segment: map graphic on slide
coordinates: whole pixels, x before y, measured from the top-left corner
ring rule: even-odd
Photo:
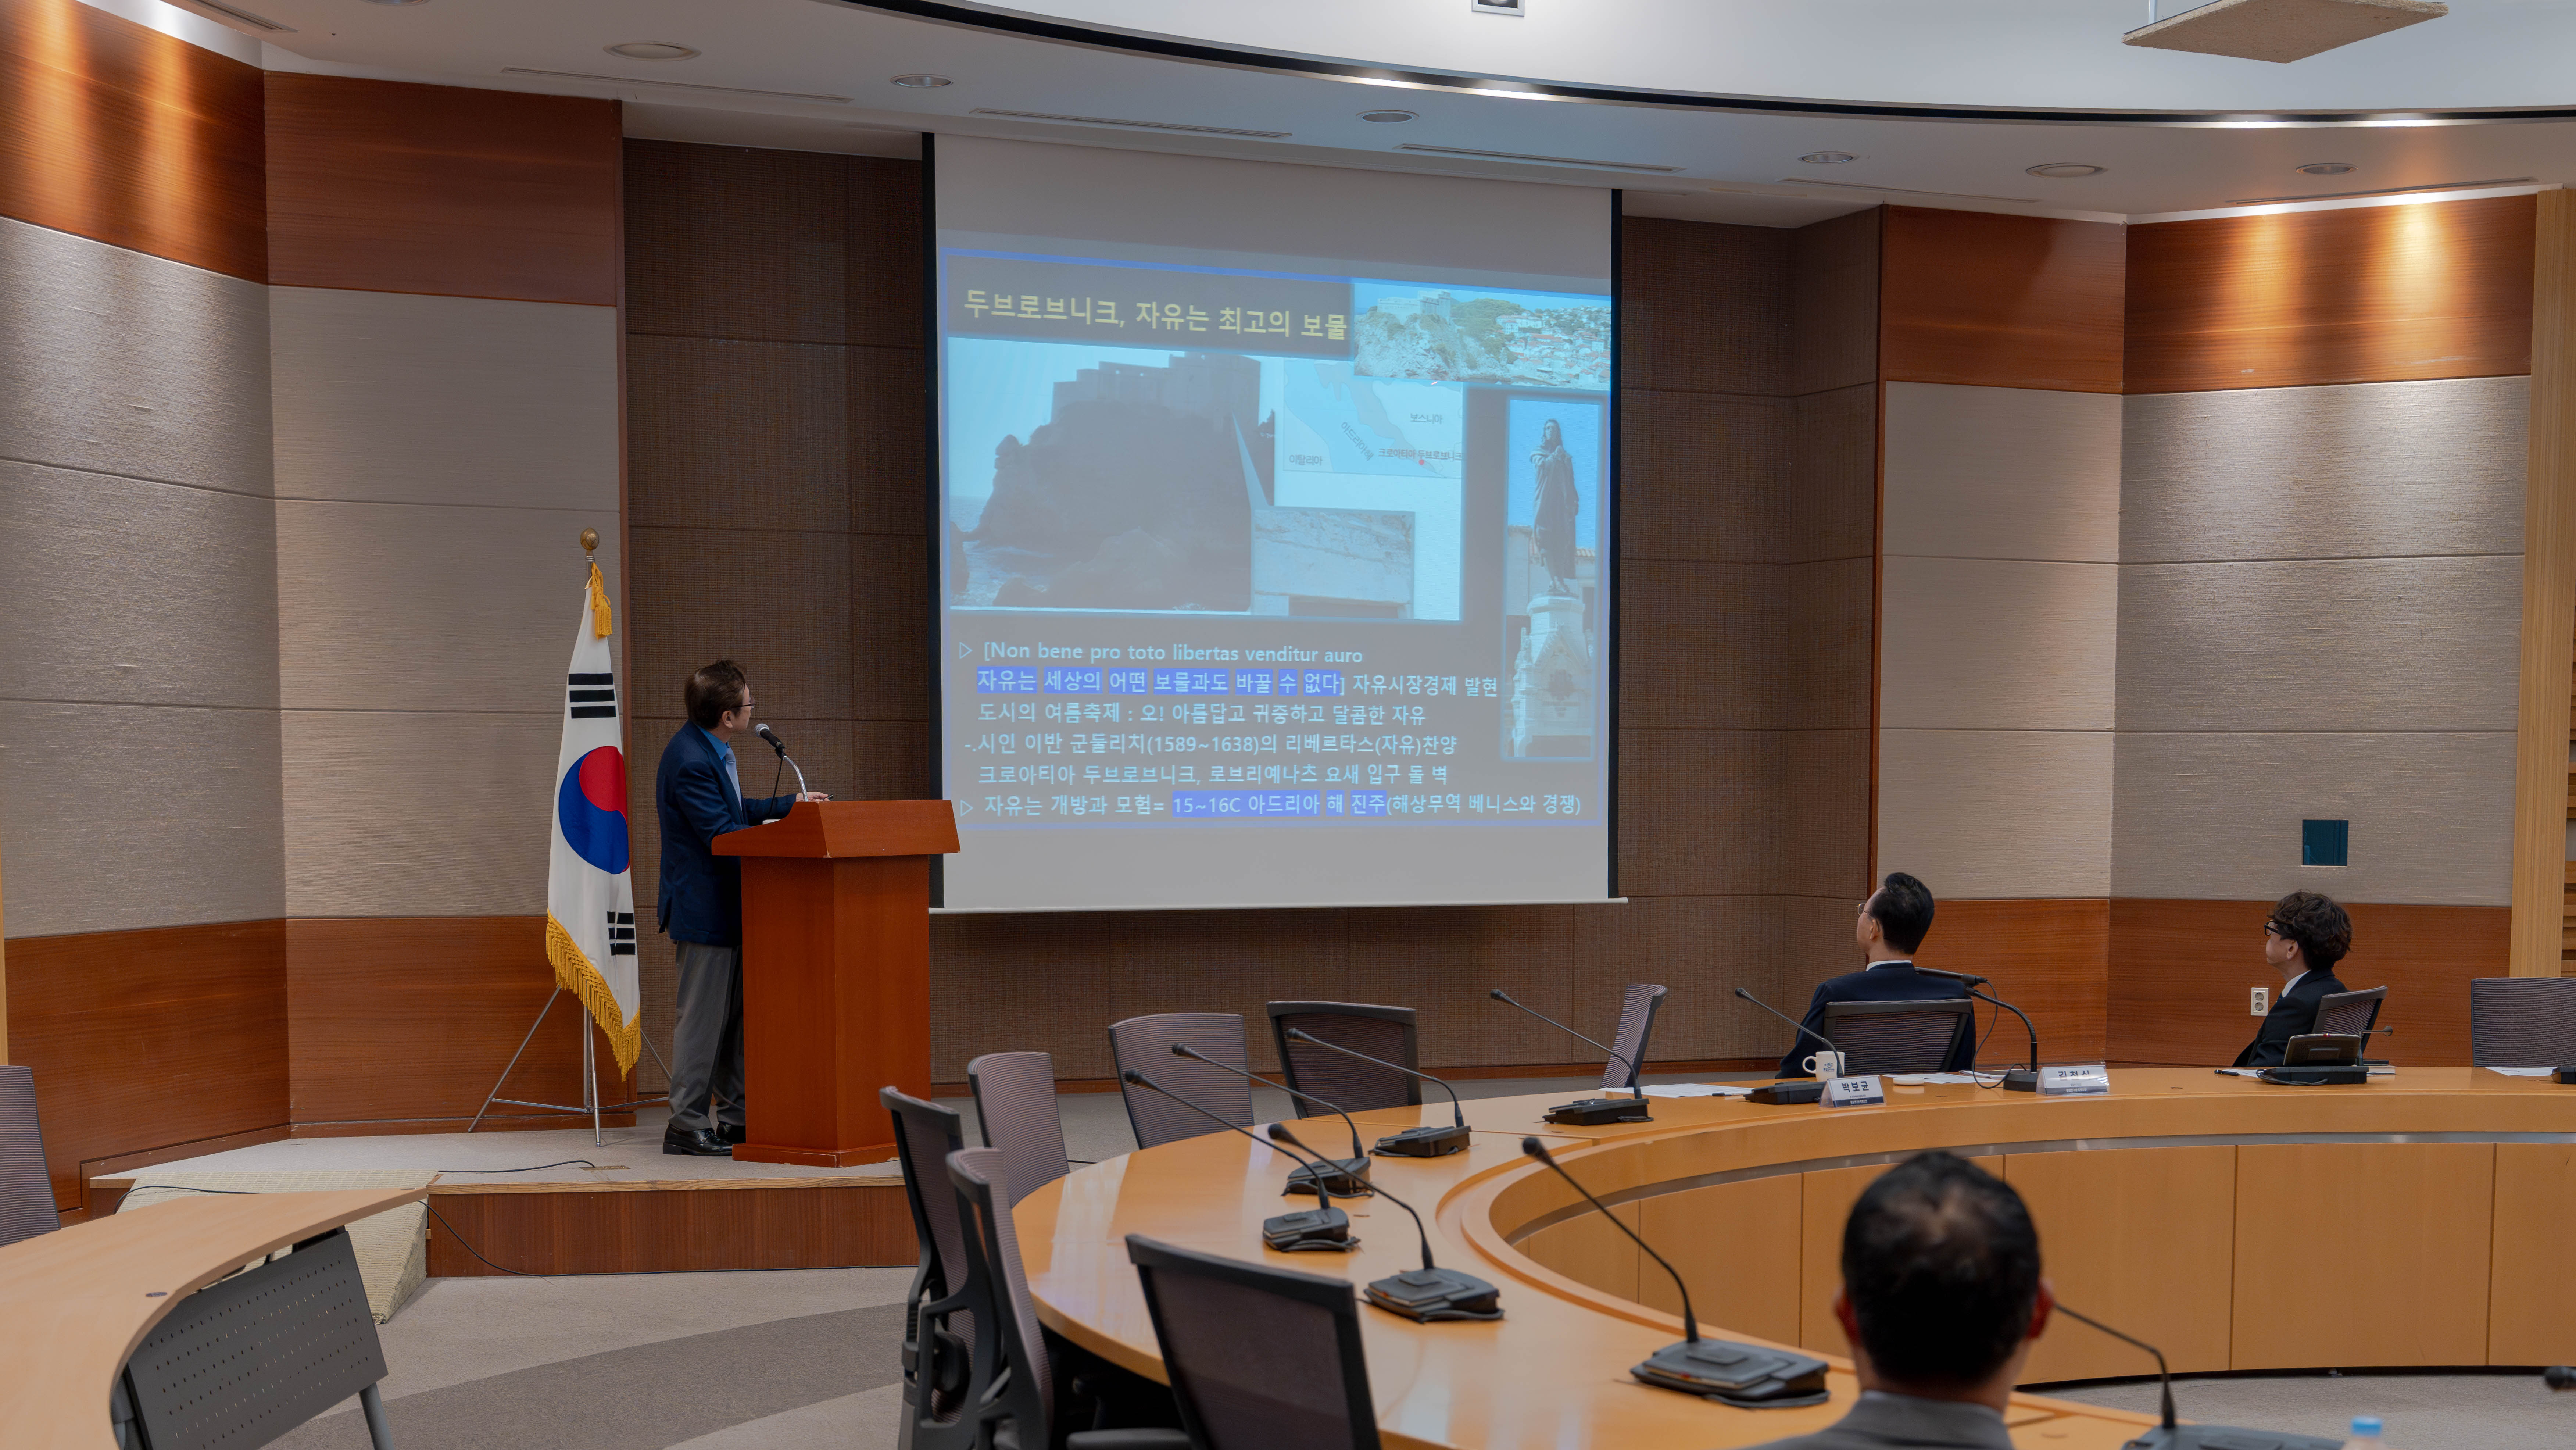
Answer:
[[[1463,478],[1465,385],[1360,376],[1348,362],[1297,359],[1286,362],[1278,441],[1278,462],[1285,471],[1449,479]]]

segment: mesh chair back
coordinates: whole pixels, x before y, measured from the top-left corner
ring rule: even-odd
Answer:
[[[928,1431],[958,1419],[959,1398],[936,1388],[946,1379],[952,1389],[961,1378],[942,1359],[938,1336],[944,1331],[970,1350],[977,1339],[975,1316],[965,1294],[969,1273],[957,1194],[945,1171],[947,1155],[963,1149],[961,1120],[954,1111],[886,1087],[879,1095],[892,1116],[898,1155],[918,1241],[920,1260],[908,1302],[903,1364],[906,1377],[906,1419],[901,1440],[905,1446],[928,1445]],[[935,1387],[930,1395],[919,1392],[924,1381]]]
[[[1051,1367],[1028,1287],[1009,1208],[1000,1201],[1011,1168],[1004,1150],[986,1148],[950,1153],[945,1166],[966,1232],[967,1291],[974,1313],[994,1327],[976,1344],[966,1398],[980,1423],[1013,1422],[1021,1450],[1041,1450],[1050,1443],[1053,1386]]]
[[[2319,999],[2319,1007],[2312,1032],[2367,1037],[2385,1000],[2387,988],[2383,987],[2327,995]]]
[[[1005,1209],[1013,1207],[1030,1193],[1068,1174],[1069,1160],[1056,1094],[1050,1055],[1041,1051],[984,1054],[968,1063],[968,1077],[986,1144],[1005,1155]]]
[[[1848,1075],[1937,1072],[1944,1070],[1966,1038],[1972,1035],[1974,999],[1963,997],[1900,1002],[1834,1002],[1825,1005],[1821,1034],[1845,1055],[1844,1073]]]
[[[1194,1450],[1378,1450],[1380,1443],[1350,1282],[1218,1258],[1132,1235],[1126,1240],[1154,1323],[1170,1385]]]
[[[1174,1054],[1171,1046],[1182,1042],[1216,1062],[1239,1068],[1248,1067],[1243,1018],[1235,1013],[1167,1013],[1127,1019],[1109,1026],[1114,1061],[1122,1076],[1121,1091],[1137,1143],[1141,1149],[1221,1130],[1207,1118],[1158,1093],[1123,1082],[1123,1073],[1132,1069],[1236,1126],[1249,1128],[1253,1121],[1249,1084],[1245,1079]]]
[[[133,1351],[121,1379],[128,1407],[152,1450],[224,1450],[266,1444],[352,1395],[370,1390],[388,1373],[354,1250],[345,1231],[336,1229],[298,1245],[294,1251],[179,1299]]]
[[[2576,1066],[2576,977],[2504,977],[2471,980],[2471,1054],[2473,1066]]]
[[[1418,1068],[1416,1014],[1411,1008],[1365,1004],[1322,1002],[1270,1002],[1267,1007],[1283,1072],[1302,1116],[1314,1116],[1328,1109],[1310,1105],[1303,1091],[1350,1112],[1421,1104],[1420,1081],[1402,1073],[1287,1037],[1292,1028],[1374,1058]]]
[[[1601,1085],[1604,1089],[1621,1088],[1634,1089],[1646,1059],[1653,1022],[1668,991],[1663,985],[1631,984],[1626,988],[1618,1029],[1611,1045],[1616,1056],[1606,1063]]]
[[[60,1221],[46,1167],[31,1068],[21,1065],[0,1065],[0,1247],[60,1228]]]

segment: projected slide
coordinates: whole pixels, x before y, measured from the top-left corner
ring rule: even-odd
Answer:
[[[967,845],[946,867],[950,907],[1116,907],[1566,899],[1606,891],[1607,655],[1611,306],[1608,294],[1352,275],[1105,255],[1098,243],[957,245],[943,232],[936,279],[942,323],[942,775]]]

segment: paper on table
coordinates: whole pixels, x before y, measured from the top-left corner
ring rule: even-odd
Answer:
[[[1889,1074],[1889,1081],[1902,1086],[1972,1084],[1979,1080],[1970,1073],[1935,1072],[1914,1074]]]
[[[2551,1067],[2489,1067],[2490,1071],[2510,1077],[2535,1078],[2545,1078],[2553,1076],[2558,1069]]]
[[[1747,1086],[1713,1083],[1684,1083],[1646,1086],[1643,1091],[1649,1096],[1669,1098],[1681,1098],[1719,1096],[1746,1096],[1752,1089]]]

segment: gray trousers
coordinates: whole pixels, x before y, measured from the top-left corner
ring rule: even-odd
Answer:
[[[676,1027],[670,1073],[670,1126],[685,1131],[707,1130],[717,1123],[738,1127],[745,1123],[744,1098],[741,949],[676,941],[678,981]],[[723,1105],[711,1107],[711,1095],[723,1097]]]

